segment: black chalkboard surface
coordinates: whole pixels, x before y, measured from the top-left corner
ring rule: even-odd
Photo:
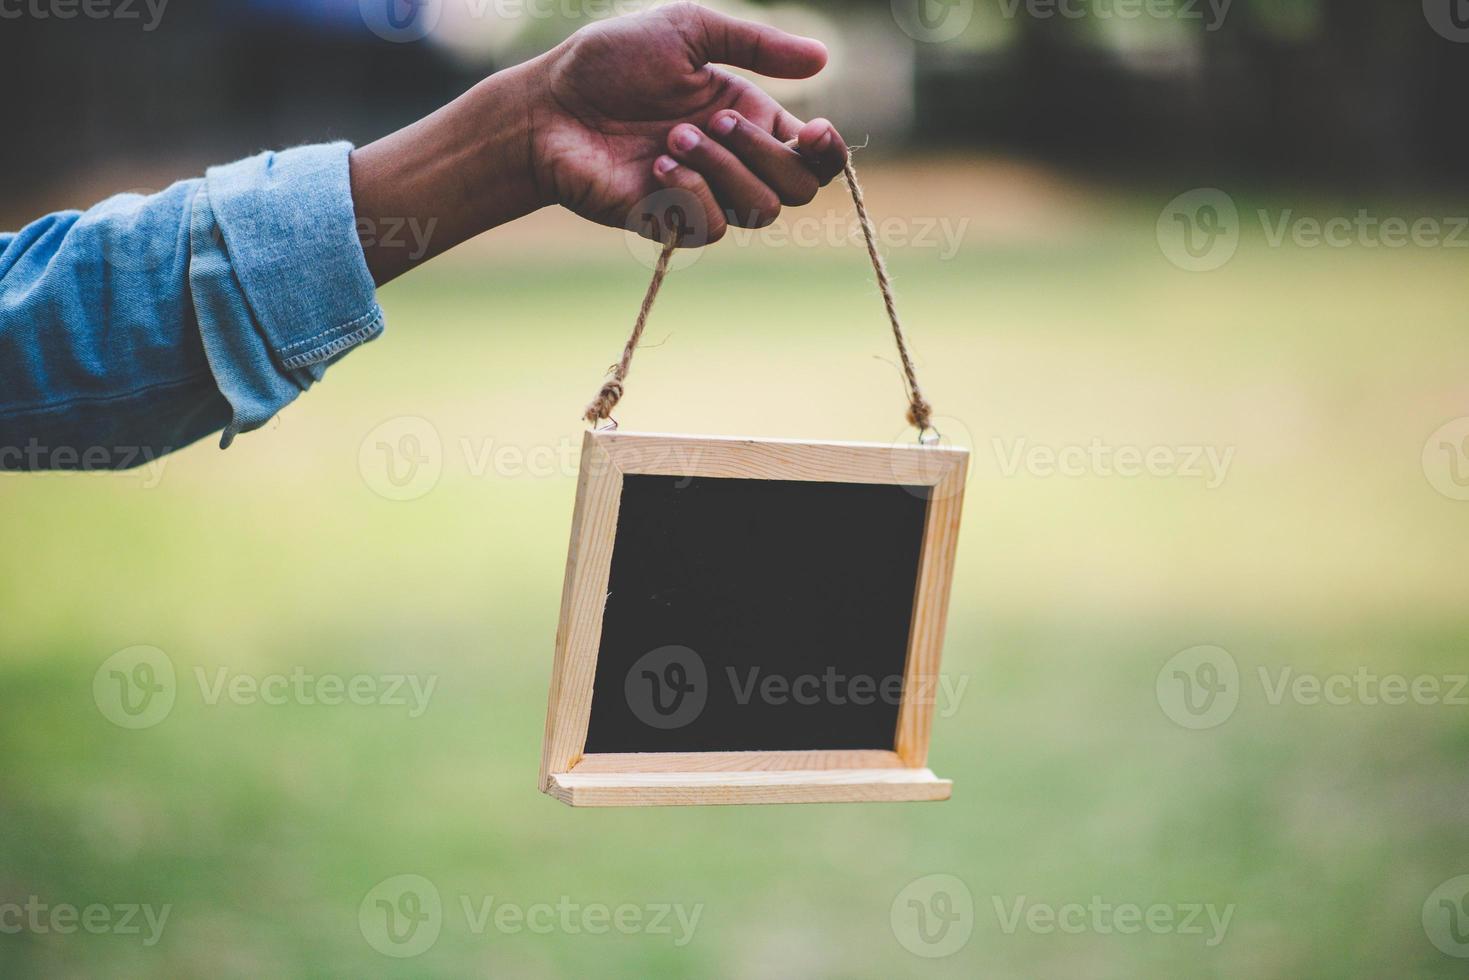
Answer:
[[[585,746],[586,753],[894,749],[930,486],[628,474],[623,480]]]

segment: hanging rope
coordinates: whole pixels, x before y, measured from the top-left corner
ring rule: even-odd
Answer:
[[[844,166],[844,176],[852,197],[869,256],[874,269],[901,362],[909,404],[907,420],[923,434],[932,428],[932,408],[922,393],[896,306],[891,280],[884,261],[877,247],[875,228],[866,208],[865,198],[849,154]],[[620,360],[612,367],[610,375],[584,413],[584,418],[592,424],[608,419],[624,393],[624,383],[653,305],[666,277],[672,255],[678,244],[679,236],[676,227],[662,248],[633,329],[624,347]]]
[[[844,166],[844,175],[851,193],[868,252],[873,265],[902,365],[909,399],[908,421],[923,433],[931,427],[932,408],[923,395],[919,384],[898,313],[890,279],[885,263],[876,245],[876,233],[866,207],[864,194],[856,176],[850,152]]]
[[[585,408],[584,419],[593,424],[602,419],[608,419],[624,393],[623,384],[629,371],[632,358],[641,339],[648,317],[668,271],[671,258],[680,238],[678,228],[674,227],[663,246],[656,263],[653,275],[632,330],[619,360],[611,369],[610,376],[599,391],[597,397]]]

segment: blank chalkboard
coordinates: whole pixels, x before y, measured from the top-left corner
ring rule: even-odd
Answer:
[[[539,781],[541,791],[573,807],[934,801],[950,798],[953,783],[929,770],[927,760],[967,468],[966,450],[941,446],[639,433],[602,429],[584,435],[551,676]]]
[[[584,752],[588,753],[894,749],[930,486],[627,474],[622,485]]]

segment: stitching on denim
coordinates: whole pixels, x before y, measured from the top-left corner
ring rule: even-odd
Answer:
[[[328,358],[378,333],[382,325],[382,312],[379,310],[374,313],[372,322],[323,344],[309,351],[292,355],[282,360],[282,368],[288,370],[301,368]]]
[[[283,356],[320,338],[342,330],[352,330],[362,323],[381,316],[381,310],[375,307],[358,317],[346,322],[283,346],[277,351]]]

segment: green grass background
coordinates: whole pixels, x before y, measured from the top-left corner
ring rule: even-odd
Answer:
[[[1255,670],[1445,674],[1466,670],[1468,506],[1435,493],[1419,461],[1428,433],[1469,411],[1466,257],[1453,249],[1270,248],[1255,225],[1232,262],[1210,274],[1182,273],[1160,255],[1152,227],[1167,194],[1049,199],[1000,223],[979,198],[952,203],[920,183],[903,198],[875,167],[869,196],[886,213],[974,218],[961,253],[890,249],[923,378],[947,434],[975,449],[945,655],[946,670],[969,681],[958,711],[937,720],[930,765],[956,784],[947,804],[572,811],[536,793],[535,782],[575,475],[476,474],[462,446],[577,446],[578,413],[621,344],[647,277],[615,233],[556,224],[521,248],[510,230],[384,289],[388,336],[355,353],[271,426],[221,454],[210,441],[170,458],[156,487],[141,474],[0,477],[0,901],[171,903],[172,915],[157,947],[120,935],[0,934],[0,974],[11,976],[1068,976],[1455,976],[1464,968],[1429,944],[1419,920],[1424,899],[1441,881],[1469,871],[1469,707],[1268,704]],[[901,437],[903,396],[870,273],[858,248],[728,247],[715,249],[669,281],[618,413],[624,429],[884,440]],[[439,687],[421,719],[400,708],[204,704],[193,668],[263,675],[300,666],[311,673],[436,675]],[[1213,445],[1237,450],[1226,480],[1004,475],[993,442],[1083,446],[1095,436],[1112,445]],[[703,904],[694,941],[679,949],[668,936],[472,932],[458,897],[514,903]],[[1087,902],[1234,904],[1226,940],[1209,948],[1200,936],[1006,933],[993,904]],[[1184,731],[1158,708],[1154,676],[1175,651],[1207,642],[1230,650],[1246,678],[1240,709],[1217,730]],[[114,727],[91,701],[91,677],[108,654],[137,643],[163,648],[179,670],[179,701],[162,725],[136,732]],[[434,881],[446,906],[434,948],[407,961],[379,956],[358,931],[357,904],[378,881],[409,872]],[[973,938],[951,958],[920,960],[894,938],[889,907],[907,882],[932,872],[960,876],[975,898]],[[359,445],[382,420],[426,417],[443,438],[443,477],[431,493],[407,503],[380,498],[359,469]],[[971,179],[965,162],[944,171],[950,185]],[[1446,213],[1398,203],[1390,213]],[[836,190],[818,203],[844,214]]]

